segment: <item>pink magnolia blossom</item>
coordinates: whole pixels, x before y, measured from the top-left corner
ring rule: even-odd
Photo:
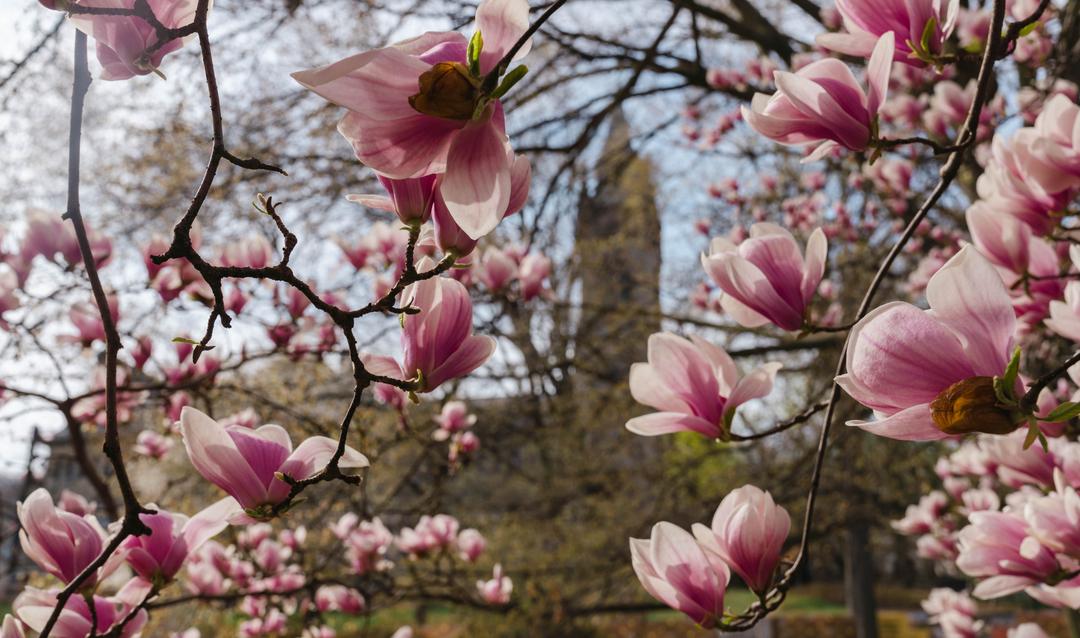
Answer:
[[[502,568],[500,564],[496,564],[493,569],[493,577],[489,580],[477,580],[477,589],[482,600],[486,603],[492,605],[504,605],[510,602],[513,586],[511,579],[503,574]]]
[[[477,277],[490,292],[497,293],[503,291],[510,283],[517,273],[518,264],[500,248],[492,246],[487,249],[478,265],[477,272]]]
[[[909,505],[903,518],[892,522],[892,527],[901,534],[908,535],[923,534],[931,532],[936,522],[948,506],[948,499],[945,493],[935,490],[921,497],[917,505]]]
[[[105,545],[106,532],[92,515],[81,516],[56,508],[49,493],[43,488],[37,488],[23,501],[16,504],[17,516],[20,522],[19,540],[24,553],[41,568],[66,583],[70,582],[98,558]],[[93,585],[115,569],[120,560],[112,559],[84,582],[88,585]]]
[[[195,563],[189,562],[186,568],[185,583],[188,590],[195,594],[213,596],[222,594],[228,591],[230,583],[219,570],[209,563]]]
[[[231,522],[248,522],[269,517],[273,506],[285,500],[291,487],[275,475],[280,474],[302,481],[321,471],[337,449],[337,441],[328,437],[317,436],[306,439],[294,451],[289,434],[278,425],[265,425],[254,430],[238,426],[223,427],[205,414],[191,407],[185,407],[181,414],[181,431],[190,460],[200,474],[236,499],[247,515],[246,519],[234,518]],[[338,466],[344,469],[364,468],[369,465],[367,457],[347,446]]]
[[[1038,149],[1045,154],[1046,160],[1062,173],[1080,179],[1080,106],[1076,102],[1076,96],[1070,98],[1058,92],[1047,100],[1033,127],[1039,134]]]
[[[460,531],[455,542],[458,549],[460,558],[468,562],[475,562],[485,550],[487,545],[486,540],[478,530],[471,528]]]
[[[870,91],[865,91],[845,64],[832,58],[816,61],[793,73],[777,71],[774,76],[778,92],[771,96],[755,94],[750,108],[742,107],[743,118],[757,133],[782,144],[795,145],[818,143],[816,149],[803,161],[811,161],[822,158],[840,147],[856,151],[866,150],[874,140],[879,109],[885,101],[894,49],[893,35],[891,31],[881,36],[873,47],[866,73]]]
[[[1014,593],[1041,582],[1057,571],[1058,567],[1053,552],[1037,542],[1027,541],[1028,531],[1024,519],[1014,513],[1006,512],[976,512],[969,516],[970,524],[959,532],[959,554],[955,562],[960,570],[969,576],[983,579],[976,585],[973,593],[975,597],[983,599],[995,598]]]
[[[171,438],[166,437],[154,430],[143,430],[139,434],[133,447],[134,452],[143,456],[155,459],[161,459],[172,449],[174,442]]]
[[[274,250],[269,241],[262,235],[253,235],[244,239],[229,243],[223,250],[221,256],[221,262],[223,266],[234,267],[264,268],[272,264]]]
[[[705,628],[712,628],[721,618],[724,610],[723,599],[730,577],[730,569],[719,557],[709,556],[698,544],[690,533],[668,522],[660,522],[653,526],[649,539],[630,539],[632,566],[641,583],[648,593],[658,600],[687,615],[696,623]]]
[[[442,173],[440,190],[455,221],[474,240],[488,233],[498,224],[510,201],[512,155],[506,135],[501,103],[475,86],[466,65],[467,40],[458,33],[429,33],[404,42],[349,57],[334,64],[293,74],[298,83],[349,110],[337,128],[352,144],[358,159],[380,173],[395,180]],[[483,48],[479,58],[479,73],[485,76],[528,28],[528,4],[523,0],[483,0],[477,8],[476,27],[483,36]],[[435,99],[426,93],[435,81],[461,87],[458,100]],[[518,54],[527,53],[528,44]]]
[[[441,276],[414,283],[406,293],[409,304],[421,311],[417,314],[410,314],[403,317],[402,343],[404,354],[402,369],[408,377],[418,379],[422,393],[433,390],[446,381],[467,375],[485,362],[495,350],[496,342],[492,337],[472,335],[472,303],[465,285]]]
[[[360,575],[375,571],[383,571],[392,565],[384,558],[387,551],[394,541],[394,536],[377,517],[370,521],[363,521],[342,535],[339,533],[347,549],[346,554],[353,572]],[[339,520],[338,532],[342,531]]]
[[[655,333],[648,340],[648,363],[633,363],[630,372],[630,391],[636,401],[659,410],[655,413],[633,418],[626,423],[627,429],[639,435],[652,436],[683,431],[693,431],[710,438],[727,438],[737,408],[747,401],[765,396],[771,391],[775,374],[782,364],[768,363],[740,379],[733,360],[720,348],[696,336],[686,339],[670,333]]]
[[[316,607],[320,612],[337,611],[348,614],[358,614],[363,612],[366,606],[365,600],[362,594],[356,590],[340,585],[324,585],[317,590],[315,594]]]
[[[97,509],[97,503],[90,501],[81,495],[64,488],[61,493],[56,505],[60,509],[79,517],[83,517],[89,514],[93,514]]]
[[[28,266],[35,256],[39,255],[50,261],[55,261],[58,256],[62,258],[63,264],[70,268],[83,263],[78,241],[72,224],[63,220],[60,215],[42,211],[32,211],[28,216],[26,232],[23,238],[19,259]],[[88,226],[87,233],[96,265],[101,268],[108,262],[112,252],[112,245],[109,239]]]
[[[379,179],[389,196],[348,194],[347,199],[370,208],[392,212],[406,225],[425,223],[430,218],[434,203],[436,180],[435,174],[416,178],[394,179],[378,174]]]
[[[1029,538],[1024,541],[1031,546],[1031,542],[1035,542],[1057,553],[1080,559],[1080,497],[1072,486],[1068,484],[1063,472],[1059,468],[1055,473],[1055,490],[1044,496],[1039,496],[1026,501],[1023,510],[1023,515],[1029,529]]]
[[[390,356],[367,353],[363,353],[360,357],[365,368],[370,374],[400,380],[406,376],[402,370],[400,364]],[[407,404],[407,400],[405,391],[396,386],[385,383],[373,383],[373,395],[378,402],[387,405],[400,412],[404,412]]]
[[[443,407],[439,416],[435,419],[439,426],[432,436],[436,440],[445,440],[455,433],[460,432],[474,425],[477,420],[476,415],[468,413],[468,409],[465,403],[461,401],[448,401]]]
[[[737,245],[724,237],[712,239],[709,254],[700,258],[705,271],[724,293],[721,302],[723,309],[739,324],[748,327],[757,327],[770,322],[786,330],[800,330],[806,321],[809,305],[823,276],[828,254],[827,241],[824,233],[819,227],[808,238],[805,257],[790,232],[772,223],[758,223],[751,226],[749,238]]]
[[[83,596],[75,595],[68,599],[50,635],[54,638],[86,638],[91,635],[105,636],[109,634],[110,630],[124,620],[133,609],[133,605],[116,599],[92,595],[93,611]],[[57,604],[56,598],[60,590],[41,590],[28,587],[13,602],[13,612],[32,631],[40,632],[44,629]],[[149,618],[146,610],[139,610],[118,635],[122,638],[130,638],[138,634]]]
[[[897,41],[895,55],[891,50],[889,57],[909,65],[923,66],[928,58],[942,52],[943,45],[955,28],[959,11],[959,0],[893,0],[882,3],[872,3],[859,0],[837,0],[836,8],[843,20],[845,32],[822,34],[817,37],[817,43],[827,49],[858,57],[868,57],[881,36],[893,33]],[[929,30],[929,38],[924,44],[924,35],[931,20],[934,26]]]
[[[95,302],[81,302],[72,305],[69,311],[69,319],[76,329],[77,334],[66,337],[70,340],[79,343],[87,347],[96,341],[105,341],[106,337],[105,330],[98,307]],[[116,295],[109,294],[107,298],[108,307],[114,323],[119,320],[119,303]]]
[[[943,428],[955,429],[953,423],[937,424],[930,404],[960,382],[971,383],[1002,375],[1012,354],[1016,320],[1007,291],[992,265],[971,246],[966,246],[930,279],[925,293],[931,309],[926,311],[904,302],[892,302],[875,309],[858,322],[852,330],[847,355],[847,373],[836,378],[842,388],[858,402],[874,411],[876,421],[850,421],[848,425],[859,427],[877,435],[904,440],[934,440],[969,431],[969,423],[961,423],[961,431],[947,432]],[[1011,415],[994,413],[996,421],[974,426],[1007,430],[1013,428]]]
[[[932,620],[944,613],[952,611],[959,612],[969,616],[975,616],[977,609],[976,603],[967,593],[947,588],[936,588],[931,590],[927,599],[921,602],[921,606]]]
[[[786,510],[775,504],[770,494],[752,485],[746,485],[730,492],[721,502],[713,516],[711,528],[697,523],[691,528],[697,542],[706,553],[714,555],[728,565],[754,592],[763,593],[770,587],[780,558],[780,554],[790,529],[790,518]]]
[[[1031,257],[1032,244],[1041,240],[1034,236],[1030,227],[1017,217],[1003,214],[987,206],[985,202],[979,201],[972,205],[966,212],[966,222],[974,243],[985,257],[996,265],[1018,274],[1028,273]]]
[[[132,16],[71,14],[70,19],[74,26],[96,40],[97,46],[97,58],[103,69],[100,78],[104,80],[121,80],[157,72],[165,55],[180,50],[192,36],[168,40],[147,57],[146,52],[159,44],[154,28],[142,18]],[[149,0],[148,4],[157,19],[167,28],[178,28],[192,23],[196,15],[197,0]],[[75,5],[90,7],[132,9],[136,0],[74,0]]]
[[[544,284],[551,272],[551,260],[540,253],[532,253],[524,257],[521,261],[518,273],[521,288],[520,292],[522,301],[529,301],[540,295],[544,290]]]
[[[180,570],[189,555],[198,550],[201,545],[226,528],[228,519],[238,510],[235,500],[227,497],[208,507],[191,517],[159,510],[156,514],[141,514],[139,519],[151,529],[151,534],[144,536],[128,537],[120,547],[128,564],[138,576],[151,583],[165,583],[171,581]]]
[[[448,460],[452,465],[456,463],[461,456],[472,454],[478,450],[480,445],[480,440],[473,432],[469,431],[455,433],[450,439],[450,445],[448,451]]]

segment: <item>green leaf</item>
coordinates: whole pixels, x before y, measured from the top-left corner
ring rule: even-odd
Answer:
[[[927,54],[931,51],[930,42],[937,29],[937,20],[935,17],[931,17],[924,26],[920,41],[920,53]]]
[[[1003,376],[1003,380],[1006,385],[1006,388],[1011,392],[1015,385],[1019,372],[1021,353],[1020,346],[1015,349]]]
[[[475,76],[480,76],[479,59],[483,46],[483,39],[480,31],[478,28],[470,39],[467,50],[467,63],[470,73]]]
[[[524,65],[519,65],[508,72],[500,84],[491,95],[491,99],[499,99],[504,95],[519,81],[527,74],[528,68]]]
[[[1021,37],[1025,36],[1031,33],[1040,26],[1041,22],[1037,21],[1025,26],[1020,30],[1018,36]]]
[[[186,337],[174,337],[171,341],[174,343],[181,343],[199,346],[200,342],[190,338]],[[207,350],[212,349],[214,346],[209,346],[203,349]]]
[[[1028,432],[1023,445],[1023,449],[1026,450],[1041,436],[1041,431],[1036,423],[1035,425],[1029,425]]]
[[[1058,406],[1046,416],[1039,419],[1048,422],[1061,422],[1070,420],[1080,415],[1080,403],[1068,402],[1064,402]]]
[[[1012,398],[1012,394],[1009,390],[1002,377],[993,377],[993,387],[996,399],[1003,406],[1013,405],[1016,401]]]

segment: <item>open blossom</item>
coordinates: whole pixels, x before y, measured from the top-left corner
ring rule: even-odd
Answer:
[[[882,35],[873,47],[866,73],[869,90],[865,91],[845,64],[837,59],[829,58],[812,62],[794,73],[778,71],[774,73],[777,91],[774,95],[755,94],[750,108],[742,107],[741,111],[746,122],[758,133],[781,144],[797,145],[817,143],[817,147],[805,161],[820,159],[839,147],[860,151],[867,149],[873,140],[877,129],[878,111],[886,99],[890,71],[894,50],[894,37],[891,31]]]
[[[317,590],[315,594],[316,607],[320,612],[337,611],[348,614],[357,614],[363,612],[366,606],[366,602],[362,594],[354,589],[349,588],[342,585],[324,585]]]
[[[92,596],[93,611],[90,607],[85,597],[77,595],[70,597],[59,615],[58,620],[50,635],[56,638],[85,638],[90,635],[107,636],[111,629],[126,619],[133,609],[133,605],[118,599],[122,597],[118,594],[117,599]],[[13,602],[14,614],[28,627],[37,633],[43,630],[56,606],[56,600],[59,590],[41,590],[27,587]],[[118,635],[122,638],[130,638],[138,634],[149,618],[146,610],[139,610]]]
[[[72,305],[69,311],[69,319],[76,329],[77,334],[66,337],[73,341],[78,342],[85,346],[89,346],[96,341],[102,341],[106,339],[105,329],[97,304],[92,302],[85,302]],[[116,296],[110,294],[107,298],[107,303],[114,325],[119,319],[119,303]]]
[[[956,26],[959,10],[959,0],[895,0],[885,3],[873,3],[857,0],[836,0],[836,8],[843,20],[844,32],[823,34],[817,37],[817,43],[827,49],[858,57],[868,57],[881,37],[889,32],[895,34],[896,40],[895,61],[918,66],[925,64],[927,58],[942,52],[943,45]],[[929,38],[924,42],[924,35],[931,20],[934,27],[928,31]]]
[[[468,528],[460,532],[455,542],[459,552],[459,557],[463,560],[470,562],[474,562],[482,555],[486,548],[486,541],[480,532],[476,529]]]
[[[440,441],[448,439],[451,435],[465,430],[475,424],[477,420],[476,415],[468,413],[468,409],[465,403],[461,401],[448,401],[443,407],[439,416],[435,419],[439,427],[433,434],[433,438]]]
[[[720,348],[696,336],[686,339],[670,333],[657,333],[650,336],[648,343],[648,363],[636,363],[631,366],[629,382],[631,393],[635,400],[659,411],[630,419],[626,424],[627,429],[637,434],[651,436],[692,430],[709,438],[727,438],[737,407],[752,399],[765,396],[771,391],[775,374],[782,364],[768,363],[740,379],[733,360]]]
[[[489,580],[477,580],[477,589],[482,599],[487,603],[493,605],[503,605],[509,603],[513,588],[512,580],[503,574],[502,568],[500,564],[496,564],[493,569],[493,577]]]
[[[519,269],[518,276],[520,283],[520,292],[522,301],[529,301],[540,295],[544,290],[544,283],[551,274],[551,259],[539,253],[532,253],[522,258]]]
[[[449,547],[456,542],[459,527],[459,523],[454,517],[443,514],[433,516],[423,515],[414,528],[402,528],[396,540],[397,547],[408,554],[417,555],[422,555],[432,550]]]
[[[816,229],[808,239],[805,257],[790,232],[774,223],[758,223],[751,227],[749,237],[737,245],[725,237],[713,238],[708,255],[702,255],[701,261],[706,272],[722,291],[721,306],[736,322],[746,327],[757,327],[770,322],[786,330],[798,330],[804,325],[809,305],[824,273],[828,252],[826,236],[821,229]]]
[[[35,256],[39,255],[50,261],[55,261],[58,255],[68,268],[82,264],[81,250],[72,223],[62,220],[61,215],[38,210],[28,213],[26,233],[23,238],[18,260],[27,268]],[[86,230],[96,265],[100,268],[107,263],[112,253],[112,242],[105,236],[88,226]]]
[[[976,512],[969,515],[970,524],[959,532],[959,555],[956,560],[957,567],[967,575],[982,579],[976,586],[973,593],[977,598],[988,599],[1008,595],[1044,581],[1059,569],[1053,552],[1034,540],[1028,541],[1028,529],[1023,518],[1009,511],[997,512]]]
[[[17,514],[21,527],[19,537],[23,552],[41,568],[66,583],[71,581],[96,559],[103,549],[106,538],[106,532],[92,515],[81,516],[56,508],[49,493],[43,488],[38,488],[16,505]],[[99,571],[88,578],[85,584],[92,585],[116,568],[118,560],[109,560]]]
[[[351,143],[358,159],[383,175],[397,180],[441,173],[439,189],[455,221],[473,240],[488,233],[498,224],[510,201],[512,153],[505,131],[502,105],[478,80],[493,70],[499,60],[528,28],[528,3],[524,0],[483,0],[477,8],[476,27],[484,39],[478,62],[480,78],[474,78],[466,63],[467,38],[457,33],[430,33],[384,48],[361,53],[329,65],[293,74],[298,83],[349,110],[337,128]],[[528,44],[518,54],[527,54]]]
[[[133,447],[133,451],[138,454],[155,459],[161,459],[172,449],[174,442],[172,438],[164,436],[156,431],[152,430],[143,430],[139,434]]]
[[[731,492],[723,499],[714,514],[711,527],[696,523],[691,530],[702,549],[723,561],[755,592],[762,593],[768,589],[780,559],[780,554],[790,529],[790,516],[783,508],[775,504],[770,494],[752,485],[746,485]]]
[[[921,497],[917,505],[909,505],[906,509],[904,518],[892,522],[892,527],[900,533],[906,535],[925,534],[931,532],[936,522],[948,506],[948,498],[945,493],[935,490]]]
[[[192,36],[171,39],[160,45],[153,27],[143,19],[134,16],[73,14],[69,17],[74,26],[96,40],[98,60],[103,69],[100,78],[104,80],[120,80],[156,72],[165,56],[182,48]],[[167,28],[178,28],[194,22],[198,0],[149,0],[148,4],[157,19]],[[136,4],[135,0],[67,0],[72,4],[89,7],[116,8],[132,9]],[[146,55],[148,50],[157,47],[151,55]]]
[[[495,350],[496,342],[492,337],[472,335],[472,303],[465,285],[441,276],[414,283],[407,294],[410,304],[421,311],[416,314],[404,315],[402,337],[404,356],[403,370],[407,377],[419,379],[422,392],[434,390],[445,381],[467,375],[485,362]]]
[[[241,267],[262,268],[271,265],[274,253],[273,248],[268,240],[262,235],[253,235],[241,240],[231,242],[222,250],[221,259],[222,266],[235,267]]]
[[[482,259],[478,262],[477,277],[490,292],[497,293],[504,290],[510,283],[517,273],[518,263],[500,248],[493,246],[485,250]]]
[[[180,570],[187,558],[207,541],[225,529],[228,520],[238,509],[235,500],[226,497],[191,517],[159,510],[156,514],[141,514],[139,519],[151,529],[150,535],[128,537],[121,546],[121,550],[128,564],[138,576],[151,583],[165,583],[171,581]]]
[[[282,474],[298,481],[308,478],[323,469],[337,449],[337,441],[328,437],[317,436],[306,439],[294,451],[289,433],[278,425],[266,425],[253,429],[237,426],[223,427],[205,414],[191,407],[185,407],[181,413],[181,430],[189,458],[200,474],[235,498],[248,516],[248,521],[234,518],[231,522],[251,522],[250,518],[260,519],[270,516],[272,507],[287,498],[291,487],[275,475]],[[369,465],[367,457],[347,446],[338,464],[343,469],[363,468]]]
[[[991,379],[1004,373],[1013,350],[1016,319],[1008,294],[994,267],[972,247],[967,245],[932,277],[925,292],[931,310],[923,310],[903,302],[890,302],[869,313],[852,328],[847,358],[847,373],[835,379],[850,396],[875,412],[875,421],[852,421],[848,423],[879,435],[902,440],[932,440],[976,431],[1003,434],[1016,429],[1017,418],[997,405]]]
[[[705,628],[713,628],[724,612],[723,599],[730,577],[730,569],[719,557],[710,557],[698,544],[690,533],[668,522],[660,522],[653,526],[649,539],[630,539],[632,566],[642,585],[654,598],[687,615],[696,623]]]
[[[380,519],[376,517],[370,521],[363,521],[342,535],[343,528],[339,527],[335,532],[341,537],[347,549],[347,556],[353,572],[360,575],[373,571],[382,571],[391,565],[384,557],[388,549],[394,540],[393,534],[384,526]]]

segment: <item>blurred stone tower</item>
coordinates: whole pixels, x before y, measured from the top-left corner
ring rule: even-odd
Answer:
[[[631,363],[644,360],[647,336],[659,329],[660,226],[650,161],[637,153],[630,145],[631,130],[620,108],[614,114],[602,154],[595,168],[595,190],[581,197],[575,237],[575,274],[580,286],[582,308],[575,339],[575,360],[582,373],[577,381],[594,389],[605,385],[624,386]]]

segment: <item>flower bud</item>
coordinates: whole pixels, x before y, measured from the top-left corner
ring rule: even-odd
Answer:
[[[1000,404],[994,389],[994,378],[987,376],[976,376],[957,382],[942,391],[930,404],[932,418],[937,428],[948,434],[956,435],[978,432],[993,434],[1006,434],[1016,429],[1019,424],[1015,414]]]

